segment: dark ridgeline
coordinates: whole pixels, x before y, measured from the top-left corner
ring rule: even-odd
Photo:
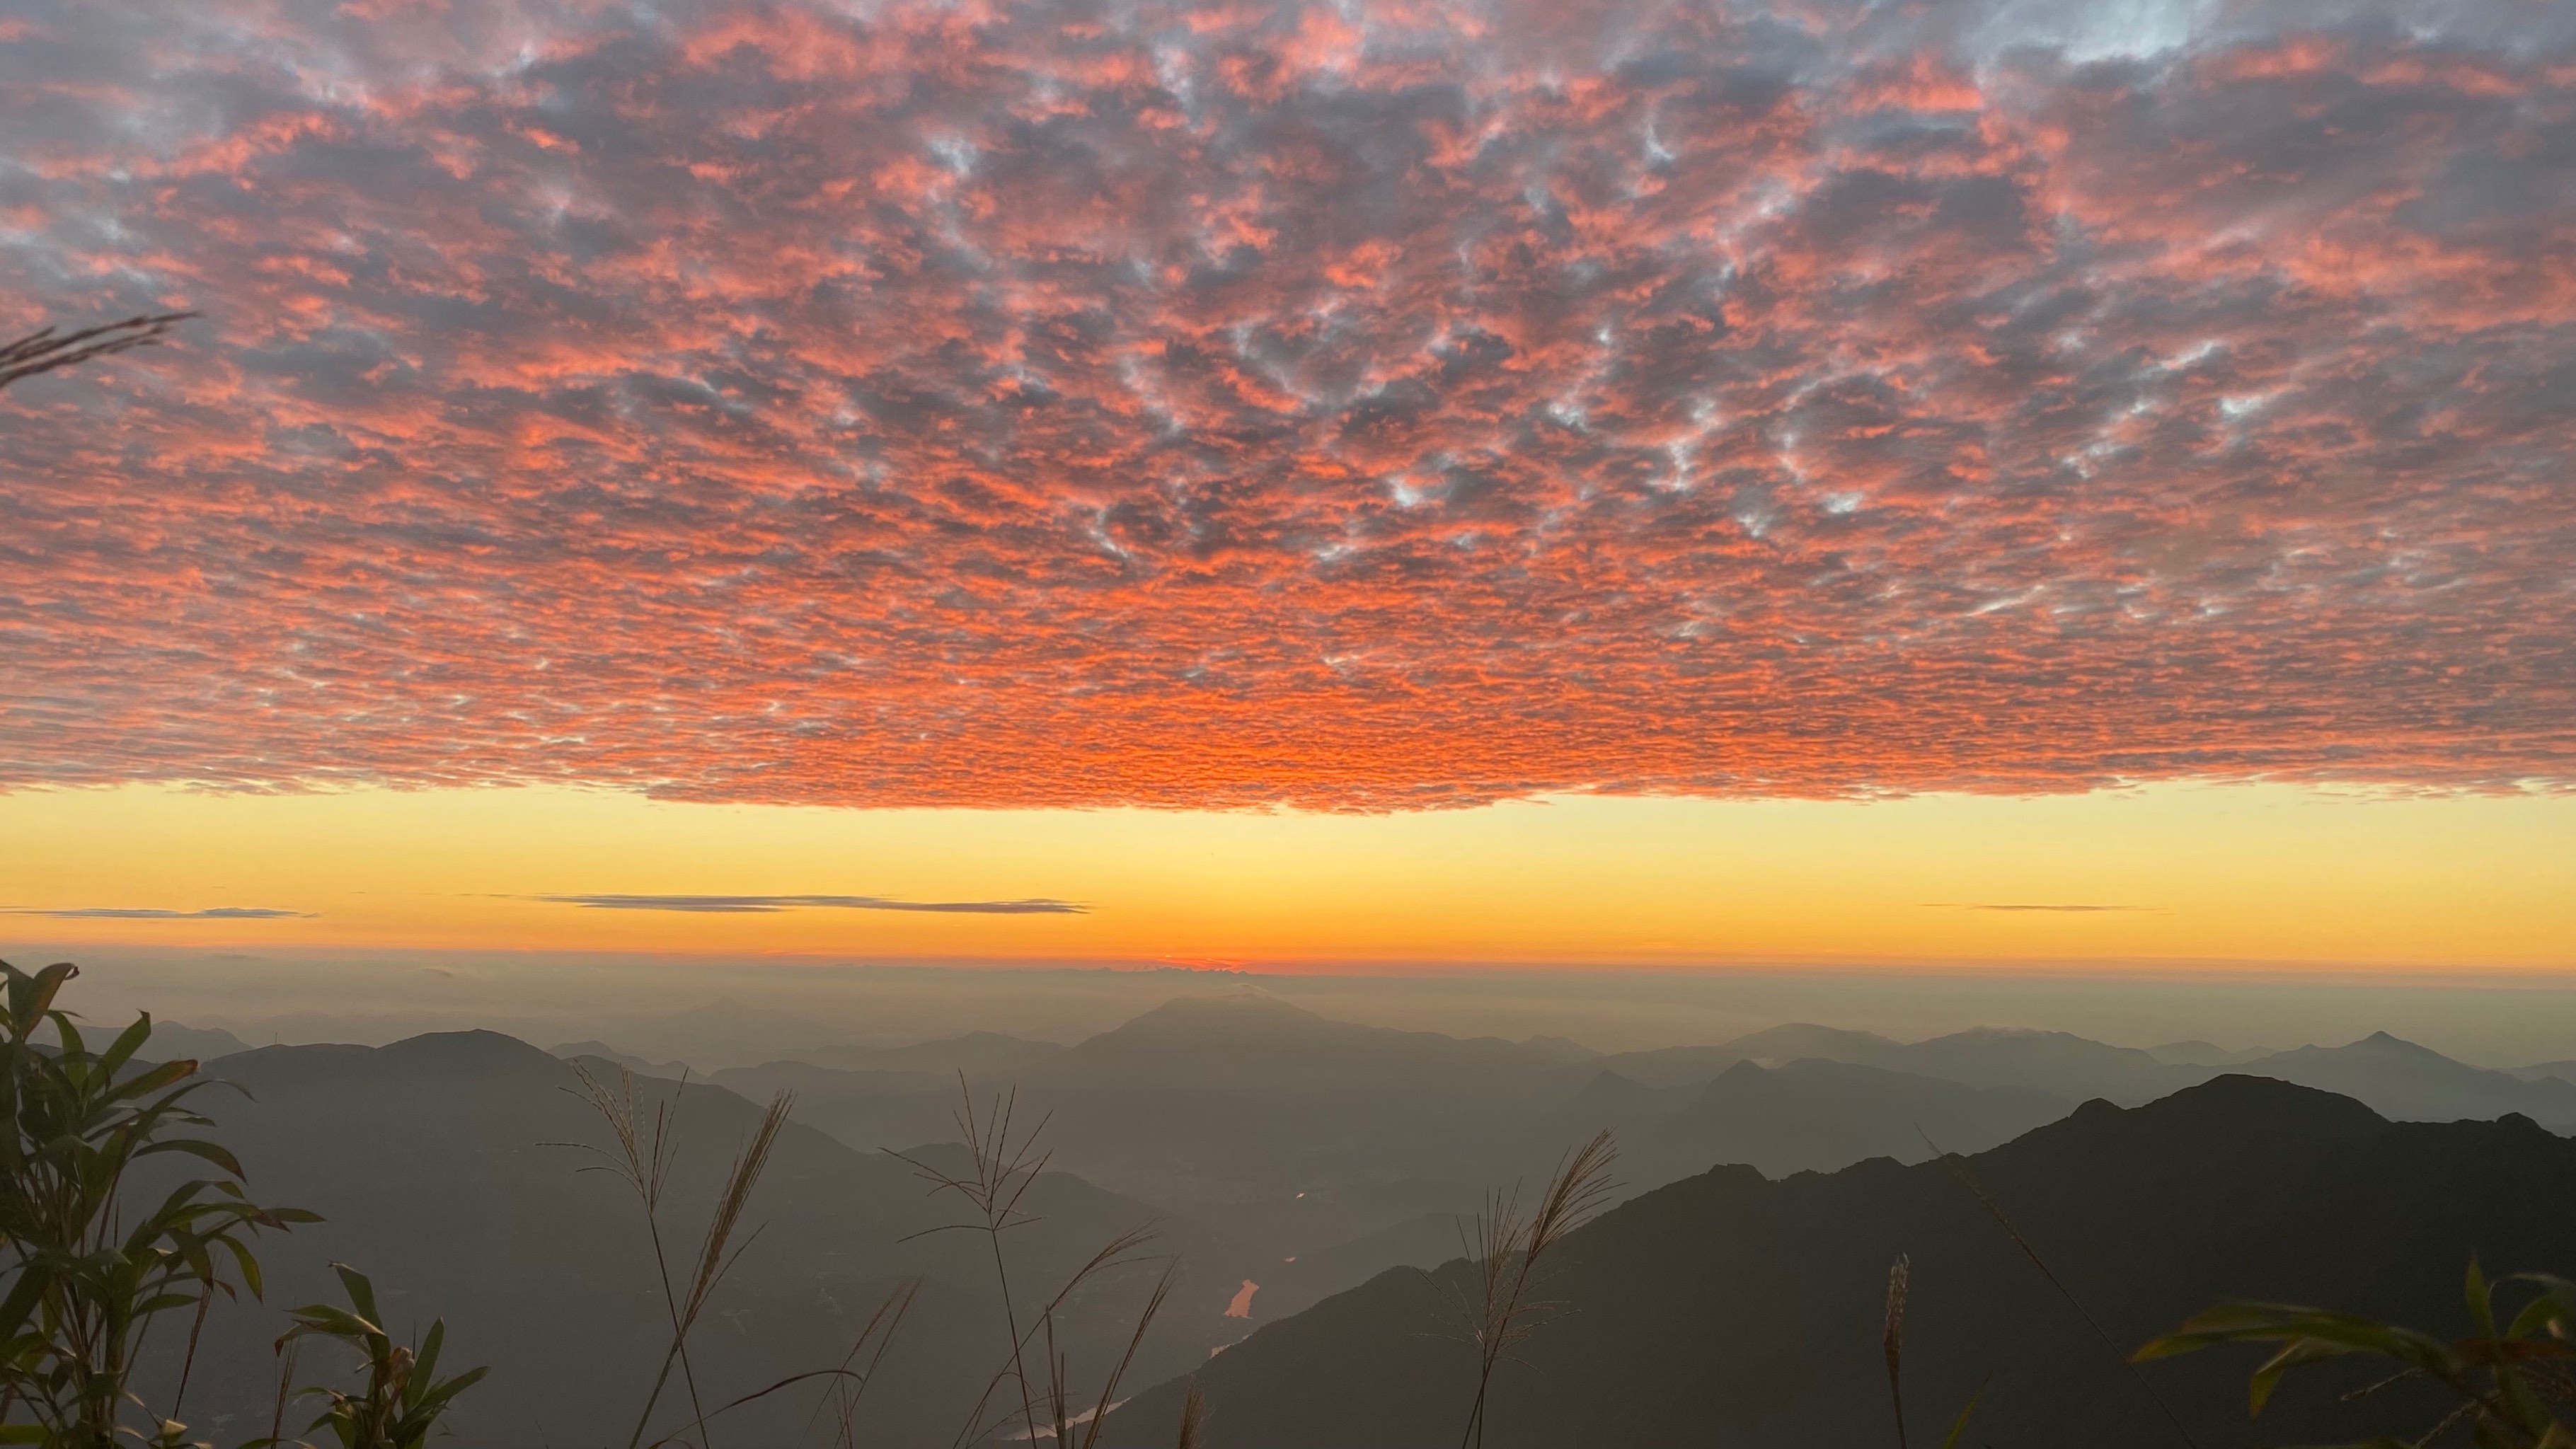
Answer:
[[[1916,1159],[1927,1154],[1926,1138],[1962,1150],[1983,1149],[2065,1115],[2075,1104],[2063,1096],[2029,1087],[1974,1087],[1919,1074],[1809,1057],[1768,1068],[1742,1060],[1699,1088],[1677,1111],[1628,1136],[1622,1146],[1623,1174],[1641,1188],[1695,1174],[1713,1163],[1742,1163],[1775,1177],[1799,1171],[1835,1169],[1874,1156]]]
[[[1893,1442],[1882,1349],[1890,1261],[1911,1258],[1905,1370],[1913,1442],[1929,1444],[1992,1376],[1968,1443],[2178,1449],[2186,1442],[2144,1387],[2166,1398],[2201,1449],[2352,1440],[2440,1417],[2419,1386],[2401,1385],[2352,1404],[2335,1393],[2377,1375],[2328,1367],[2283,1389],[2261,1422],[2247,1420],[2245,1380],[2251,1349],[2131,1366],[2092,1332],[1944,1163],[1874,1162],[1775,1181],[1728,1166],[1643,1194],[1567,1238],[1542,1293],[1565,1308],[1521,1347],[1497,1384],[1488,1437],[1495,1446],[1710,1443],[1834,1449]],[[2352,1100],[2273,1080],[2231,1074],[2137,1109],[2091,1101],[2066,1119],[1967,1160],[1967,1168],[2124,1353],[2222,1298],[2316,1302],[2448,1334],[2467,1332],[2460,1275],[2474,1252],[2492,1271],[2576,1269],[2576,1146],[2523,1119],[2392,1124]],[[1456,1261],[1429,1275],[1401,1268],[1254,1334],[1195,1373],[1142,1394],[1112,1419],[1111,1443],[1131,1449],[1170,1444],[1191,1385],[1206,1399],[1200,1440],[1214,1449],[1401,1449],[1454,1442],[1475,1366],[1447,1293],[1465,1279]]]

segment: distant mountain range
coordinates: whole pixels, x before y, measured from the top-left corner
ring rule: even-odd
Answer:
[[[959,1071],[983,1089],[1015,1085],[1034,1108],[1050,1113],[1060,1163],[1105,1186],[1219,1224],[1279,1259],[1309,1258],[1414,1221],[1470,1213],[1490,1186],[1543,1176],[1564,1146],[1606,1126],[1623,1134],[1626,1184],[1638,1191],[1730,1161],[1773,1173],[1835,1169],[1871,1155],[1921,1161],[1931,1150],[1982,1151],[2095,1098],[2141,1104],[2233,1069],[2348,1094],[2393,1119],[2446,1120],[2520,1112],[2554,1128],[2576,1126],[2576,1088],[2545,1075],[2486,1071],[2380,1035],[2343,1047],[2249,1054],[2191,1041],[2143,1051],[2056,1032],[1984,1028],[1913,1043],[1815,1024],[1785,1024],[1719,1044],[1601,1055],[1561,1039],[1464,1039],[1336,1022],[1249,988],[1176,1000],[1069,1048],[988,1033],[905,1048],[840,1048],[714,1074],[713,1081],[754,1097],[793,1086],[804,1120],[858,1147],[881,1147],[950,1134]]]
[[[151,1051],[160,1060],[190,1059],[207,1061],[245,1051],[249,1047],[231,1032],[212,1028],[194,1028],[173,1023],[156,1022],[150,1040]]]
[[[1703,1080],[1747,1060],[1769,1065],[1809,1057],[1914,1074],[1972,1087],[2020,1089],[2048,1093],[2072,1103],[2097,1097],[2126,1105],[2147,1101],[2228,1071],[2298,1082],[2353,1096],[2394,1119],[2449,1120],[2520,1112],[2552,1126],[2576,1126],[2576,1091],[2542,1067],[2506,1072],[2471,1067],[2383,1032],[2342,1047],[2303,1047],[2292,1051],[2233,1053],[2202,1043],[2178,1043],[2151,1051],[2113,1046],[2061,1032],[1981,1028],[1908,1044],[1871,1034],[1800,1024],[1770,1029],[1718,1045],[1613,1055],[1592,1064],[1652,1086]]]
[[[2213,1354],[2128,1369],[2122,1355],[2192,1312],[2230,1296],[2316,1302],[2394,1318],[2445,1334],[2467,1331],[2458,1282],[2473,1252],[2492,1269],[2576,1270],[2576,1145],[2516,1116],[2495,1122],[2393,1125],[2350,1099],[2266,1078],[2229,1074],[2134,1110],[2096,1101],[1965,1165],[2082,1307],[2074,1309],[1947,1166],[1877,1160],[1772,1182],[1746,1167],[1723,1167],[1643,1194],[1565,1241],[1542,1295],[1561,1307],[1506,1363],[1489,1424],[1494,1446],[1721,1443],[1821,1449],[1894,1442],[1881,1350],[1887,1270],[1900,1253],[1913,1263],[1905,1374],[1913,1442],[1934,1442],[1953,1413],[1986,1387],[1970,1442],[2154,1449],[2351,1440],[2393,1424],[2430,1423],[2415,1385],[2347,1403],[2334,1392],[2367,1380],[2327,1373],[2289,1386],[2259,1425],[2245,1417],[2246,1356]],[[1170,1444],[1190,1380],[1206,1395],[1203,1442],[1217,1449],[1441,1444],[1457,1437],[1474,1374],[1456,1298],[1473,1292],[1463,1260],[1426,1272],[1400,1268],[1255,1333],[1192,1374],[1141,1395],[1112,1418],[1109,1438],[1123,1449]]]
[[[1592,1439],[1733,1438],[1784,1445],[1865,1441],[1874,1336],[1843,1345],[1897,1250],[1917,1257],[1925,1405],[1962,1401],[1989,1367],[1998,1372],[1994,1443],[2100,1442],[2072,1402],[2131,1391],[2080,1356],[2028,1283],[1978,1299],[2028,1266],[1928,1159],[1932,1144],[1968,1154],[2044,1250],[2141,1335],[2219,1295],[2274,1291],[2347,1301],[2372,1253],[2397,1266],[2388,1305],[2413,1310],[2423,1283],[2454,1280],[2472,1243],[2496,1266],[2559,1266],[2551,1239],[2498,1202],[2445,1200],[2434,1183],[2483,1182],[2508,1195],[2564,1154],[2545,1126],[2576,1124],[2576,1085],[2546,1069],[2476,1069],[2392,1037],[2263,1054],[2230,1070],[2205,1042],[2138,1051],[2056,1033],[1980,1029],[1917,1043],[1799,1023],[1704,1047],[1602,1055],[1561,1040],[1465,1039],[1340,1023],[1250,991],[1175,1001],[1070,1047],[986,1033],[907,1047],[845,1046],[678,1082],[680,1064],[626,1057],[648,1098],[678,1100],[691,1151],[674,1196],[682,1238],[769,1092],[795,1090],[799,1109],[753,1215],[768,1225],[723,1304],[704,1366],[725,1385],[805,1366],[899,1279],[926,1284],[872,1416],[892,1449],[947,1445],[999,1342],[988,1267],[962,1236],[911,1237],[955,1212],[880,1148],[953,1156],[961,1071],[981,1103],[1016,1090],[1022,1122],[1044,1121],[1055,1153],[1012,1254],[1030,1282],[1051,1278],[1121,1230],[1155,1220],[1186,1263],[1180,1293],[1147,1346],[1142,1383],[1201,1368],[1219,1407],[1216,1444],[1403,1443],[1446,1411],[1437,1391],[1401,1408],[1400,1382],[1446,1383],[1438,1337],[1382,1343],[1371,1323],[1431,1334],[1423,1269],[1454,1276],[1467,1222],[1490,1188],[1540,1181],[1568,1145],[1607,1125],[1620,1133],[1625,1205],[1590,1231],[1566,1278],[1548,1292],[1582,1309],[1548,1380],[1623,1386]],[[461,1361],[506,1366],[466,1402],[459,1433],[499,1449],[606,1435],[649,1373],[657,1301],[630,1204],[561,1143],[603,1140],[565,1061],[493,1033],[449,1033],[390,1045],[238,1048],[227,1033],[159,1027],[160,1055],[195,1054],[252,1096],[209,1102],[263,1199],[314,1207],[329,1219],[276,1249],[270,1306],[220,1309],[250,1326],[200,1364],[191,1419],[236,1436],[264,1424],[275,1370],[255,1348],[275,1334],[275,1307],[327,1294],[320,1265],[339,1257],[375,1272],[406,1320],[445,1314]],[[1132,1281],[1087,1299],[1067,1328],[1079,1361],[1098,1364],[1143,1289]],[[1715,1408],[1687,1434],[1681,1406],[1613,1360],[1762,1399],[1760,1413]],[[793,1437],[782,1406],[745,1412],[740,1441]],[[1565,1427],[1590,1401],[1539,1393],[1526,1422]],[[1280,1409],[1298,1378],[1355,1386]],[[612,1047],[587,1041],[562,1048],[613,1074]],[[2336,1192],[2360,1219],[2339,1228],[2319,1200]],[[2487,1119],[2439,1129],[2388,1126],[2393,1118]],[[2234,1405],[2242,1387],[2211,1371],[2207,1392]],[[1127,1412],[1130,1427],[1159,1414],[1160,1389]],[[1795,1325],[1740,1342],[1737,1322]],[[2204,1445],[2249,1443],[2214,1420]],[[1962,1307],[1940,1283],[1980,1285]]]

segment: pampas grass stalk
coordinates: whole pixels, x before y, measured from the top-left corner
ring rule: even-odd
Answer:
[[[1532,1298],[1544,1258],[1564,1236],[1600,1209],[1617,1188],[1609,1173],[1617,1156],[1614,1135],[1605,1129],[1562,1159],[1532,1214],[1525,1219],[1520,1214],[1517,1190],[1493,1194],[1474,1225],[1472,1254],[1476,1260],[1478,1300],[1469,1306],[1473,1338],[1479,1351],[1475,1392],[1459,1449],[1481,1449],[1494,1376],[1505,1355],[1531,1332],[1551,1305]]]

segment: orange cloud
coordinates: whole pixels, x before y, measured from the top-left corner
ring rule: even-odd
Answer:
[[[2055,791],[2161,776],[2264,776],[2490,787],[2576,778],[2575,421],[2576,29],[2552,6],[2500,3],[2484,21],[2270,23],[2254,10],[2160,48],[2071,38],[2083,7],[1231,6],[717,4],[675,20],[538,0],[383,10],[304,3],[40,4],[0,59],[0,109],[19,165],[0,179],[0,284],[21,324],[188,305],[213,315],[179,347],[14,390],[0,507],[0,784],[586,781],[688,798],[881,805],[1440,806],[1560,791],[1828,795],[1887,790]]]

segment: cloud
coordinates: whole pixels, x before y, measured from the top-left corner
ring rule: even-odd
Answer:
[[[66,919],[155,920],[247,920],[312,919],[316,913],[261,907],[219,907],[193,910],[123,907],[51,908],[12,907],[0,909],[0,914]]]
[[[537,896],[530,899],[594,909],[668,911],[700,913],[772,913],[791,909],[822,908],[940,913],[1014,915],[1031,914],[1087,914],[1088,906],[1045,898],[980,901],[914,901],[859,895],[699,895],[677,894],[578,894]]]
[[[1927,903],[1929,907],[1987,912],[2022,913],[2142,913],[2155,912],[2160,908],[2112,904],[2004,903]]]
[[[0,787],[167,780],[246,788],[567,780],[697,799],[899,806],[1422,807],[1566,790],[1811,796],[1894,790],[2062,791],[2148,778],[2258,776],[2493,788],[2576,783],[2576,408],[2576,8],[2546,1],[2190,4],[1292,4],[716,0],[679,9],[503,0],[420,7],[313,0],[28,0],[0,57],[0,298],[19,325],[203,307],[180,342],[13,388],[0,508]]]

